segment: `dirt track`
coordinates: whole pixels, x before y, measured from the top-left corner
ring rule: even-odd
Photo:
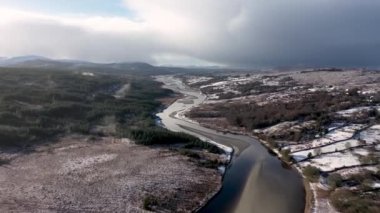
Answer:
[[[35,152],[28,154],[12,154],[13,160],[8,164],[0,166],[0,212],[143,212],[143,201],[149,194],[157,199],[156,211],[165,212],[189,212],[203,203],[212,194],[217,191],[221,181],[221,177],[216,170],[201,168],[190,162],[188,158],[165,148],[151,148],[132,144],[127,140],[117,140],[110,138],[104,138],[100,140],[89,142],[83,137],[67,137],[60,142],[48,147],[41,147]],[[6,158],[11,156],[3,153],[0,157]]]

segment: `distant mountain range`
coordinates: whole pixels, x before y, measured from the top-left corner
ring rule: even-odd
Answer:
[[[87,72],[107,72],[111,73],[113,72],[130,74],[149,75],[167,74],[180,73],[199,73],[227,71],[238,71],[235,69],[225,69],[214,67],[181,67],[159,66],[154,66],[150,64],[142,62],[133,62],[111,63],[96,63],[84,61],[76,60],[60,60],[52,59],[40,56],[28,55],[30,56],[21,56],[17,57],[9,58],[0,57],[0,67],[17,68],[39,69],[48,70],[78,71]]]
[[[128,71],[128,73],[133,73],[137,72],[140,74],[167,73],[177,72],[183,68],[165,67],[159,67],[151,65],[147,63],[142,62],[120,63],[111,63],[105,64],[76,60],[57,60],[39,56],[19,56],[21,57],[5,58],[0,56],[0,67],[20,68],[43,69],[65,70],[86,71],[112,72],[113,71],[121,72]]]
[[[61,66],[66,69],[72,67],[76,68],[82,66],[95,67],[104,66],[124,69],[125,68],[142,68],[146,69],[155,67],[146,63],[141,62],[125,63],[114,63],[108,64],[94,63],[85,61],[75,60],[57,60],[44,57],[40,56],[31,56],[22,56],[10,58],[0,58],[0,66],[5,67],[18,67],[41,68],[50,68],[48,67],[56,68]]]
[[[125,72],[131,74],[145,74],[149,75],[160,74],[167,74],[183,72],[192,73],[219,73],[224,71],[229,72],[239,71],[248,72],[253,72],[288,71],[333,71],[350,69],[359,70],[363,70],[356,68],[339,68],[329,67],[315,68],[301,65],[293,66],[288,66],[258,69],[240,68],[223,68],[215,66],[202,67],[192,66],[184,67],[162,66],[156,66],[143,62],[132,62],[110,63],[97,63],[79,60],[61,59],[51,59],[46,57],[31,55],[26,56],[12,57],[13,58],[0,57],[0,67],[20,68],[41,69],[60,70],[102,72]],[[380,70],[380,68],[370,69],[368,70]]]

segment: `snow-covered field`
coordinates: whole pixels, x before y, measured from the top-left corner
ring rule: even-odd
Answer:
[[[349,94],[353,88],[359,88],[358,94],[365,96],[365,101],[359,105],[350,109],[327,113],[329,117],[333,119],[332,123],[319,129],[320,122],[316,120],[309,121],[295,120],[285,120],[263,129],[257,129],[253,132],[259,136],[267,136],[273,139],[276,144],[280,145],[282,150],[289,149],[291,155],[296,162],[295,166],[302,172],[305,166],[312,165],[325,172],[331,172],[340,174],[345,178],[353,174],[359,174],[367,170],[378,171],[380,165],[375,165],[373,158],[380,154],[380,124],[374,125],[376,110],[380,113],[380,106],[375,104],[371,106],[362,106],[375,101],[379,86],[373,83],[374,76],[356,70],[340,72],[293,72],[277,74],[271,73],[266,74],[256,73],[249,75],[230,76],[221,75],[211,80],[200,77],[194,81],[203,82],[198,84],[207,96],[206,104],[215,104],[231,103],[248,104],[254,103],[260,106],[276,102],[287,103],[304,100],[304,98],[313,93],[321,93],[321,91],[334,95]],[[310,184],[315,197],[315,212],[336,212],[330,204],[326,193],[319,196],[316,190],[329,190],[327,183]],[[290,140],[286,133],[297,133],[301,131],[301,143]],[[380,187],[380,182],[376,182],[373,187]],[[282,152],[275,150],[281,156]],[[326,177],[320,180],[326,182]],[[323,133],[326,129],[328,133]],[[188,81],[189,85],[193,82]],[[366,124],[358,124],[366,122]]]
[[[355,139],[351,139],[349,140],[348,140],[336,143],[326,146],[320,148],[321,154],[326,153],[334,152],[338,152],[347,149],[347,148],[348,145],[353,148],[360,145],[359,141]],[[317,155],[316,154],[316,149],[311,149],[313,150],[307,150],[296,152],[293,153],[293,157],[297,160],[299,161],[300,160],[306,159],[309,153],[313,156]]]
[[[283,149],[290,149],[291,154],[296,161],[302,161],[299,166],[303,167],[310,164],[319,168],[324,171],[328,171],[347,166],[351,166],[360,165],[359,156],[365,156],[369,154],[368,149],[362,147],[368,145],[375,144],[380,144],[380,125],[375,125],[366,129],[367,125],[347,123],[346,118],[351,118],[362,113],[366,113],[374,109],[380,110],[380,106],[373,106],[369,107],[356,107],[349,109],[336,112],[337,119],[342,117],[343,121],[338,121],[327,128],[329,133],[322,135],[316,135],[315,139],[309,141],[305,143],[299,144],[286,145]],[[210,88],[218,92],[209,92],[207,101],[217,101],[222,93],[232,93],[239,94],[239,91],[236,91],[237,86],[255,82],[260,82],[266,86],[279,86],[282,77],[254,75],[227,76],[223,77],[218,80],[207,83],[205,83],[199,87],[203,89]],[[274,134],[278,131],[300,126],[293,122],[284,122],[277,125],[269,127],[262,131],[266,134]],[[287,93],[273,93],[275,96],[283,101],[290,99],[292,100],[301,94],[299,92],[293,95],[291,88]],[[205,77],[194,77],[187,80],[188,85],[201,82],[205,82],[212,79]],[[318,91],[318,90],[333,91],[338,87],[322,85],[322,86],[312,88],[309,92]],[[229,100],[244,100],[251,97],[246,96],[244,97],[235,97]],[[271,94],[265,97],[265,101],[271,101]],[[255,100],[260,103],[260,94],[255,96]],[[312,158],[308,160],[308,156]]]
[[[210,80],[214,78],[210,77],[204,77],[194,76],[190,76],[186,79],[186,83],[190,85],[194,85],[193,84],[205,82]]]
[[[201,76],[197,77],[198,76],[190,76],[186,79],[186,83],[191,86],[197,83],[205,83],[199,87],[202,89],[211,88],[216,91],[223,91],[221,92],[217,92],[217,94],[207,94],[209,100],[216,100],[220,98],[218,94],[225,93],[233,93],[237,95],[241,95],[241,92],[236,90],[236,85],[243,85],[254,82],[261,82],[265,86],[276,86],[280,85],[279,79],[275,78],[274,79],[270,78],[266,78],[259,74],[254,75],[249,75],[229,76],[223,77],[218,81],[207,83],[206,82],[213,79],[213,78]]]
[[[363,131],[359,134],[360,139],[364,140],[367,144],[380,144],[380,125],[375,125]]]
[[[366,129],[366,126],[361,124],[352,124],[342,127],[338,127],[334,129],[321,138],[315,139],[307,143],[298,145],[291,145],[286,148],[290,148],[293,157],[299,164],[302,167],[309,165],[315,166],[323,171],[329,171],[343,167],[360,165],[359,156],[367,156],[370,151],[366,148],[361,148],[365,145],[380,144],[380,125],[374,125]],[[354,137],[357,131],[361,131],[358,135],[360,137]],[[351,170],[345,172],[350,173],[356,169]],[[306,160],[310,155],[311,159]]]
[[[362,172],[366,170],[368,170],[376,172],[377,170],[376,166],[364,166],[360,167],[348,168],[337,171],[337,173],[339,173],[343,177],[347,177],[353,174],[357,174]]]
[[[336,128],[331,131],[321,138],[315,139],[307,143],[295,145],[291,145],[286,148],[290,148],[291,152],[295,155],[303,155],[306,151],[306,156],[310,151],[312,154],[315,148],[321,147],[322,153],[327,152],[331,152],[337,150],[339,151],[343,149],[348,142],[351,146],[349,147],[358,146],[358,140],[354,139],[353,138],[356,132],[357,131],[365,128],[365,125],[359,124],[351,124],[351,125]]]
[[[361,156],[366,156],[370,154],[368,153],[370,153],[368,149],[362,148],[358,148],[352,151],[354,152],[354,153]]]
[[[337,114],[343,117],[350,117],[354,115],[356,113],[366,112],[372,109],[372,107],[354,107],[356,108],[347,109],[349,110],[344,110],[336,112],[336,114]]]
[[[234,86],[238,84],[240,84],[243,82],[235,82],[231,80],[227,80],[225,81],[221,81],[210,84],[200,86],[201,89],[206,88],[212,87],[214,89],[224,91],[221,93],[233,93],[238,95],[241,94],[239,91],[233,89]],[[208,99],[213,100],[219,99],[219,95],[217,94],[210,94],[208,97]]]
[[[366,125],[358,124],[353,124],[340,128],[334,130],[325,135],[325,138],[331,139],[333,141],[338,141],[347,140],[353,137],[356,131],[360,130],[366,127],[364,126]]]
[[[81,157],[76,159],[72,159],[62,165],[62,174],[66,175],[67,174],[73,171],[83,169],[87,167],[92,167],[96,164],[98,164],[113,160],[118,156],[115,154],[100,154],[102,155],[98,155],[89,157]]]
[[[164,203],[174,204],[174,206],[163,206],[155,212],[192,212],[207,200],[219,190],[222,178],[218,171],[198,166],[194,162],[190,162],[187,157],[178,153],[165,148],[154,148],[127,143],[120,139],[108,137],[99,138],[94,142],[90,142],[88,137],[82,136],[67,136],[56,143],[40,147],[36,151],[27,154],[18,153],[16,158],[9,164],[5,166],[0,166],[0,212],[148,212],[143,209],[143,201],[147,194],[165,199]],[[3,153],[0,153],[0,158],[4,157]]]
[[[88,72],[82,72],[82,75],[85,76],[91,76],[91,77],[95,76],[94,73]]]
[[[360,162],[357,156],[353,153],[349,151],[347,151],[343,153],[338,152],[330,154],[322,155],[318,157],[314,158],[309,161],[302,162],[299,164],[303,167],[308,166],[306,165],[311,165],[316,167],[323,171],[329,171],[333,170],[337,168],[351,166],[360,165]]]

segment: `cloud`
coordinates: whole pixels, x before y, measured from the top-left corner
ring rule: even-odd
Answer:
[[[12,9],[0,9],[2,16],[0,23],[0,55],[38,54],[53,57],[73,58],[104,62],[117,61],[145,61],[159,64],[166,63],[170,60],[181,65],[185,63],[223,64],[231,66],[278,66],[297,65],[320,66],[379,66],[380,44],[380,12],[380,2],[368,0],[314,0],[310,1],[300,0],[277,1],[273,0],[190,0],[124,0],[123,3],[128,10],[133,11],[133,17],[40,14]]]
[[[157,40],[150,38],[149,29],[145,29],[143,25],[137,24],[127,19],[118,17],[61,17],[9,10],[1,9],[0,13],[4,16],[0,23],[0,54],[13,56],[27,54],[36,54],[59,58],[76,58],[104,62],[133,60],[142,60],[153,61],[151,56],[159,44]]]

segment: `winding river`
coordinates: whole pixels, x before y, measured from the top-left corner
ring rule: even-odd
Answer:
[[[211,140],[225,146],[232,147],[234,151],[234,154],[223,178],[222,188],[219,193],[206,204],[199,212],[221,213],[226,212],[253,213],[291,213],[304,212],[305,202],[305,195],[302,178],[295,170],[284,165],[277,157],[273,155],[259,142],[253,138],[241,135],[225,134],[206,128],[202,127],[196,123],[190,121],[180,115],[185,111],[206,101],[206,96],[186,86],[178,79],[172,76],[160,76],[155,80],[162,82],[166,88],[183,94],[183,98],[177,100],[162,112],[156,115],[161,119],[162,125],[173,131],[181,131],[206,139]]]

